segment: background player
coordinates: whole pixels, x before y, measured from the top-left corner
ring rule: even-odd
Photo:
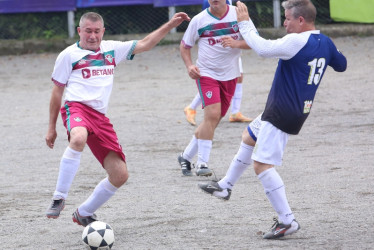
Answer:
[[[242,97],[243,70],[241,57],[239,59],[240,75],[238,78],[236,88],[231,103],[231,113],[229,117],[229,122],[249,122],[253,120],[245,116],[240,112]],[[184,112],[187,120],[191,125],[196,126],[196,111],[199,106],[201,107],[201,102],[202,104],[201,98],[199,93],[197,93],[192,101],[189,105],[184,108]],[[210,5],[208,0],[203,0],[202,10],[208,9]],[[226,0],[226,4],[232,5],[232,0]]]
[[[183,175],[192,175],[191,168],[191,161],[197,153],[196,175],[201,176],[209,176],[213,173],[208,167],[209,158],[212,147],[212,142],[215,130],[221,120],[225,115],[228,109],[235,90],[237,79],[240,75],[238,59],[239,60],[241,49],[249,49],[248,45],[241,38],[237,25],[237,20],[235,6],[227,5],[225,0],[209,0],[210,7],[193,17],[183,37],[180,47],[181,55],[190,77],[195,80],[202,99],[202,103],[204,108],[204,120],[197,128],[191,140],[178,159]],[[198,58],[195,65],[192,61],[191,54],[191,49],[198,40]],[[223,46],[222,40],[226,36],[228,43],[236,39],[236,44],[241,44],[234,48]]]

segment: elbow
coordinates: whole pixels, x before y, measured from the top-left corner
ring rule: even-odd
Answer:
[[[345,60],[344,63],[343,63],[337,67],[334,68],[334,70],[338,72],[342,72],[346,71],[347,67],[347,60]]]

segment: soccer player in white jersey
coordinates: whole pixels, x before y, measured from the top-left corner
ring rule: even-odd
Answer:
[[[65,199],[67,198],[70,187],[79,167],[82,152],[86,144],[88,145],[94,155],[109,175],[99,183],[87,200],[80,205],[73,214],[73,221],[83,227],[96,220],[94,212],[113,196],[119,187],[123,185],[128,179],[128,174],[125,156],[112,125],[106,115],[110,95],[112,90],[114,69],[117,64],[124,60],[132,60],[135,55],[151,49],[171,30],[190,18],[184,13],[177,13],[165,24],[141,40],[128,41],[124,42],[118,41],[102,41],[105,30],[103,18],[98,14],[91,11],[81,16],[79,26],[77,30],[81,40],[63,50],[57,57],[52,75],[53,87],[50,101],[49,122],[48,130],[45,139],[48,147],[53,148],[57,136],[56,129],[56,123],[60,111],[63,122],[68,134],[69,144],[61,158],[58,178],[52,201],[46,212],[47,218],[58,218],[65,205]],[[66,92],[63,106],[61,107],[64,91]]]
[[[242,61],[239,57],[240,76],[238,78],[237,83],[233,97],[231,102],[231,106],[229,120],[231,122],[249,122],[253,120],[245,116],[240,112],[240,110],[242,99],[243,92],[242,88],[243,78],[243,72]],[[200,93],[197,93],[189,105],[184,108],[184,112],[187,120],[191,125],[196,126],[196,111],[199,106],[201,106],[202,101],[201,100]],[[202,10],[209,8],[209,0],[203,0]],[[232,5],[232,0],[226,0],[226,4]],[[237,40],[232,40],[235,41]]]
[[[191,140],[178,159],[183,175],[191,176],[191,162],[197,153],[196,175],[201,176],[208,176],[212,175],[212,171],[208,167],[208,163],[212,146],[212,142],[215,130],[221,120],[225,115],[230,105],[231,100],[235,90],[237,79],[240,75],[239,64],[239,60],[241,49],[249,49],[248,45],[242,40],[237,24],[237,19],[235,7],[231,5],[227,5],[225,0],[209,0],[210,7],[193,17],[183,37],[180,47],[181,56],[184,62],[190,78],[195,79],[202,101],[202,105],[204,109],[204,119],[196,129],[194,134]],[[235,48],[227,47],[223,47],[222,42],[223,36],[230,40],[236,40],[239,45]],[[195,65],[191,60],[191,49],[198,41],[198,58]]]
[[[279,58],[279,62],[268,97],[264,112],[259,116],[243,131],[241,144],[224,178],[219,181],[198,185],[202,190],[215,196],[226,200],[230,198],[232,188],[249,165],[253,162],[254,171],[262,184],[266,195],[278,216],[271,230],[262,237],[266,239],[274,239],[295,233],[300,227],[290,207],[286,196],[285,187],[282,179],[274,167],[282,164],[283,153],[290,134],[297,135],[311,110],[316,91],[328,65],[338,72],[346,71],[347,61],[344,55],[338,51],[331,39],[321,33],[315,27],[316,9],[310,0],[289,0],[281,3],[285,10],[285,17],[284,26],[288,34],[279,40],[265,40],[258,35],[251,24],[247,8],[243,3],[237,2],[237,9],[240,32],[249,46],[261,56]]]

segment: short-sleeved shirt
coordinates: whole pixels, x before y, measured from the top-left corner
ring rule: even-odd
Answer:
[[[199,69],[202,76],[210,77],[216,80],[226,81],[231,80],[240,76],[239,60],[241,49],[233,48],[224,48],[221,43],[222,42],[221,38],[225,36],[230,36],[237,41],[242,39],[238,29],[236,11],[234,6],[227,5],[227,12],[222,18],[218,18],[212,15],[208,9],[204,10],[194,17],[192,19],[183,37],[182,44],[187,48],[192,48],[198,40],[198,57],[196,64]]]
[[[65,86],[65,101],[79,102],[88,106],[101,113],[105,114],[107,110],[112,89],[114,74],[114,70],[115,66],[125,59],[132,60],[134,56],[133,54],[137,41],[129,41],[125,42],[117,41],[102,41],[99,49],[96,51],[85,50],[80,47],[78,42],[68,47],[60,53],[56,60],[52,75],[52,79],[55,84]]]

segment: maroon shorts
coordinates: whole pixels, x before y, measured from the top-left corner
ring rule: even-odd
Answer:
[[[85,127],[88,132],[87,144],[98,161],[103,165],[104,160],[107,155],[110,151],[115,151],[125,162],[126,160],[125,156],[122,150],[122,147],[119,143],[118,138],[109,119],[103,114],[85,105],[78,102],[66,102],[60,111],[63,122],[70,140],[70,132],[72,128],[77,127]]]
[[[225,116],[230,105],[230,103],[235,91],[237,80],[237,78],[227,81],[219,81],[212,78],[204,76],[196,80],[196,83],[201,97],[202,103],[202,108],[203,108],[209,105],[217,103],[221,103],[221,117]]]

